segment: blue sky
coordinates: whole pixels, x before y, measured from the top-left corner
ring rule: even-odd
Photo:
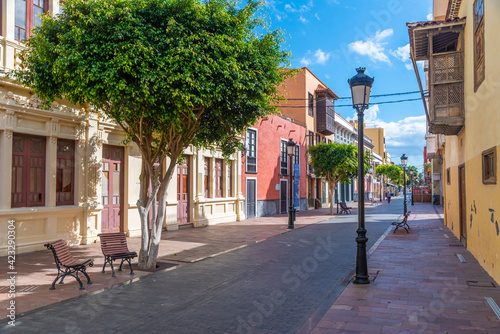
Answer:
[[[362,66],[367,68],[366,74],[376,77],[372,89],[372,95],[418,91],[418,86],[413,68],[409,59],[409,40],[406,22],[426,21],[432,11],[432,0],[327,0],[291,1],[267,0],[267,6],[270,29],[282,28],[285,32],[286,47],[292,54],[291,68],[300,68],[306,66],[340,97],[350,96],[350,90],[346,80],[356,74],[355,68]],[[425,114],[422,101],[418,101],[378,105],[377,102],[418,98],[419,94],[374,98],[370,100],[370,109],[365,112],[365,123],[370,127],[384,127],[386,131],[386,145],[394,163],[400,163],[400,156],[404,153],[409,157],[408,164],[417,166],[421,172],[423,164],[423,149],[425,145]],[[336,111],[347,119],[355,118],[354,110],[350,107],[337,107]],[[341,105],[349,104],[351,100],[340,100],[335,103]]]

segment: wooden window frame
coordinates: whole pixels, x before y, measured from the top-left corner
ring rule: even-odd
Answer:
[[[57,143],[56,183],[56,206],[65,205],[74,205],[75,178],[75,162],[75,142],[71,140],[59,139],[58,138]],[[60,190],[58,192],[59,181],[62,180],[62,175],[65,170],[69,170],[71,174],[71,189],[69,192]],[[69,155],[60,154],[60,145],[70,145],[69,149],[71,150]],[[61,194],[70,193],[70,199],[66,200],[60,200]],[[69,167],[67,161],[65,166],[61,167],[60,161],[65,161],[69,160]]]
[[[20,41],[24,41],[28,39],[32,34],[31,32],[34,26],[34,6],[42,8],[43,14],[47,13],[49,5],[49,0],[24,0],[26,4],[26,29],[16,25],[15,18],[14,19],[15,40]],[[22,40],[20,34],[21,30],[24,30],[26,39]],[[38,4],[42,1],[43,3],[41,7]],[[16,2],[14,5],[14,12],[16,9]]]
[[[211,189],[210,184],[210,162],[211,162],[210,158],[206,157],[204,159],[204,192],[205,198],[211,198],[210,189]]]
[[[226,187],[227,189],[227,197],[234,197],[233,194],[233,161],[228,161],[227,164],[227,173],[226,177],[227,183]]]
[[[496,184],[497,179],[496,174],[497,176],[497,159],[496,146],[482,152],[482,183],[485,184]],[[487,161],[491,159],[492,164],[490,173],[488,173],[487,168],[486,168],[489,163]]]
[[[215,159],[214,173],[215,183],[215,198],[219,198],[223,197],[223,159]]]
[[[247,131],[246,144],[246,173],[250,173],[254,174],[257,173],[257,141],[258,135],[257,130],[253,129],[248,129]],[[252,139],[251,141],[253,135],[254,137],[254,142],[252,145]],[[252,161],[254,160],[255,162]]]
[[[450,168],[447,168],[446,173],[446,180],[448,185],[452,184],[451,183],[450,170]]]
[[[311,131],[310,130],[308,134],[309,140],[309,147],[314,146],[314,133]]]
[[[475,0],[473,4],[473,28],[474,40],[473,44],[474,46],[473,50],[474,62],[474,92],[476,92],[485,78],[485,53],[484,14],[484,0]],[[482,44],[479,51],[478,49],[478,43]],[[479,10],[478,3],[481,7]],[[477,54],[482,51],[482,54]]]
[[[288,171],[289,169],[288,161],[287,146],[287,141],[281,138],[280,143],[280,175],[286,176],[290,173]]]
[[[310,93],[308,93],[308,115],[314,117],[314,95]]]
[[[12,208],[45,206],[45,193],[46,163],[46,139],[45,137],[14,133],[12,157],[12,171],[11,206]],[[40,202],[29,202],[30,195],[31,177],[30,177],[33,166],[31,164],[31,158],[42,158],[40,169],[41,167],[41,172],[39,176],[41,179],[41,190],[39,194],[40,198]],[[15,194],[19,194],[18,192],[14,193],[14,183],[17,179],[14,175],[17,170],[15,165],[16,157],[23,157],[23,164],[21,172],[22,183],[21,188],[22,188],[21,193],[23,200],[19,202],[15,202],[14,199]],[[41,140],[42,146],[42,153],[31,153],[31,139],[37,139]],[[23,152],[14,152],[15,137],[23,139]]]

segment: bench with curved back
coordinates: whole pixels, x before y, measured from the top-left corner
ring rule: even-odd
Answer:
[[[82,282],[78,276],[78,273],[82,273],[87,279],[88,284],[92,284],[90,278],[86,272],[86,266],[92,267],[93,265],[94,259],[90,259],[83,261],[78,260],[73,257],[65,240],[60,239],[50,243],[45,244],[44,246],[51,250],[53,253],[58,271],[57,276],[53,282],[50,288],[51,290],[55,289],[55,283],[60,279],[59,284],[64,284],[64,278],[69,275],[75,278],[79,284],[81,290],[85,289]]]
[[[124,232],[116,232],[114,233],[105,233],[99,234],[101,245],[101,249],[105,258],[104,267],[103,265],[102,273],[106,272],[105,271],[106,264],[110,264],[112,271],[112,276],[116,277],[113,265],[113,261],[121,259],[121,263],[119,269],[121,272],[124,261],[128,262],[132,276],[134,273],[131,264],[131,260],[136,257],[138,253],[129,251],[127,243],[126,236]]]
[[[344,202],[340,202],[340,210],[341,208],[340,214],[344,213],[349,214],[351,213],[352,208],[347,206],[348,205]]]

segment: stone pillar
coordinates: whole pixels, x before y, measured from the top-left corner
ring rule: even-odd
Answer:
[[[12,143],[13,131],[10,129],[6,129],[0,133],[0,156],[2,156],[2,162],[0,165],[0,178],[2,181],[2,191],[0,191],[0,209],[7,210],[11,208],[11,196],[12,158]],[[12,117],[12,115],[8,115],[7,118]]]
[[[245,220],[246,218],[243,208],[243,204],[245,200],[245,198],[242,192],[242,171],[241,152],[237,150],[236,155],[236,162],[234,180],[235,178],[236,186],[235,190],[236,192],[236,220],[238,221]]]

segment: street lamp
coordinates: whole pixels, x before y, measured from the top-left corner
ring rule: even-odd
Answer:
[[[287,153],[290,159],[290,165],[289,186],[289,210],[288,229],[294,229],[293,209],[293,158],[297,144],[290,138],[288,142],[287,143]]]
[[[368,76],[364,73],[366,69],[361,67],[356,69],[357,74],[348,80],[351,91],[353,106],[357,111],[358,121],[358,226],[356,239],[357,244],[356,275],[354,280],[354,284],[370,284],[368,273],[366,249],[366,244],[368,240],[366,236],[365,222],[364,201],[364,128],[363,123],[364,111],[369,104],[370,91],[374,78]]]
[[[414,191],[414,179],[413,172],[415,171],[411,170],[408,172],[410,173],[411,185],[411,205],[414,205],[414,199],[413,195]]]
[[[401,165],[403,166],[404,174],[404,215],[408,214],[407,213],[406,193],[406,173],[407,159],[409,158],[407,158],[404,153],[401,157]]]

